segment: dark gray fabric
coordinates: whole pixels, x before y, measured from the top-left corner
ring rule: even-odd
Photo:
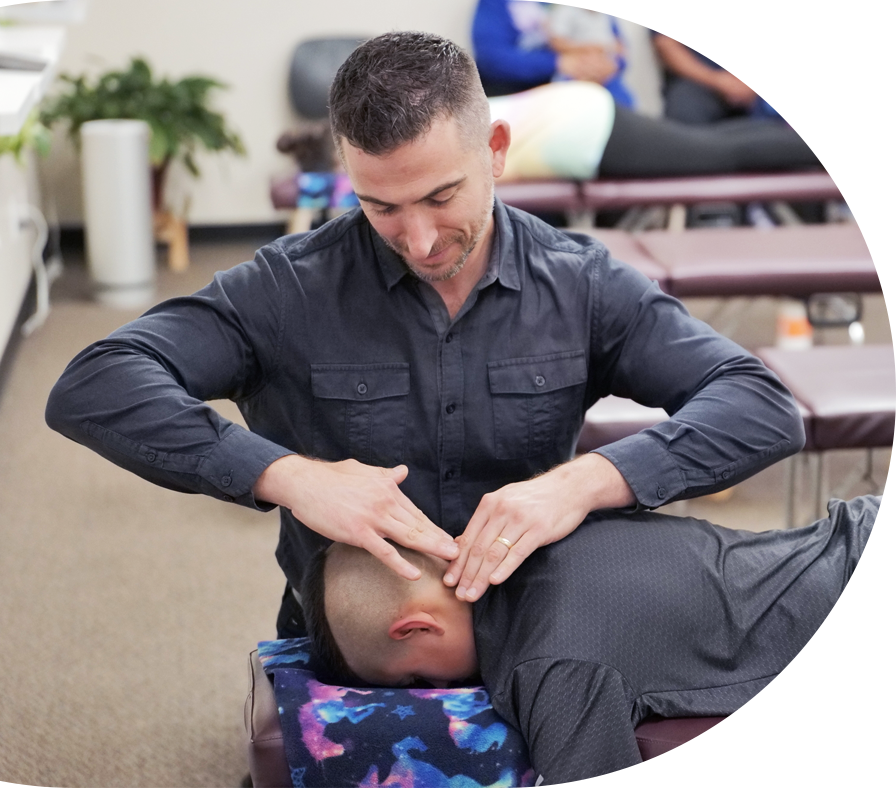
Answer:
[[[652,118],[617,106],[613,127],[598,169],[600,178],[644,178],[679,177],[748,172],[761,172],[807,168],[817,169],[821,166],[816,156],[797,132],[781,121],[764,118],[734,118],[710,124],[694,126],[663,118]]]
[[[794,658],[827,616],[855,568],[877,515],[881,497],[868,496],[848,502],[833,500],[829,506],[830,517],[800,529],[757,533],[725,529],[703,521],[645,512],[625,518],[609,513],[591,515],[569,538],[535,552],[506,583],[492,588],[474,606],[476,642],[482,676],[496,710],[524,734],[534,766],[548,784],[581,780],[640,762],[634,728],[647,717],[728,716],[761,690]]]
[[[258,251],[255,260],[216,275],[214,282],[194,295],[167,301],[76,356],[54,388],[46,410],[49,425],[156,484],[263,509],[271,507],[252,498],[253,483],[271,462],[291,452],[332,461],[350,458],[376,465],[408,464],[410,472],[401,489],[436,523],[454,536],[462,532],[483,495],[571,459],[586,408],[609,393],[667,409],[675,419],[599,450],[619,468],[644,508],[711,492],[744,478],[803,447],[803,425],[791,396],[759,360],[688,315],[684,307],[631,267],[610,259],[606,247],[590,238],[572,238],[526,214],[496,203],[496,239],[488,272],[453,321],[433,287],[414,278],[373,231],[360,209],[337,219],[310,234],[286,237]],[[300,587],[305,558],[325,541],[283,510],[278,558],[291,586]],[[203,401],[225,398],[236,401],[252,432],[228,422]]]
[[[668,75],[663,93],[665,118],[686,124],[701,125],[714,123],[727,118],[748,116],[748,108],[732,106],[718,93],[709,87],[692,80]]]

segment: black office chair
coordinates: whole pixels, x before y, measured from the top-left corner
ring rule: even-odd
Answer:
[[[299,169],[296,174],[272,178],[271,183],[271,201],[275,208],[283,208],[293,211],[287,225],[287,233],[303,232],[334,214],[331,210],[297,206],[302,173],[328,173],[338,167],[327,119],[327,106],[330,89],[337,72],[346,59],[367,36],[334,36],[323,38],[309,38],[300,42],[293,51],[289,66],[289,100],[300,119],[297,129],[283,133],[277,141],[277,150],[293,157]]]
[[[299,171],[293,175],[272,178],[270,194],[274,208],[285,208],[293,211],[286,228],[289,233],[308,231],[314,224],[333,215],[334,210],[297,206],[301,187],[299,183],[305,173],[331,172],[336,163],[328,125],[328,92],[339,67],[366,36],[312,38],[301,41],[295,48],[290,62],[288,86],[290,102],[300,119],[298,129],[282,134],[277,142],[278,150],[293,157],[299,166]]]
[[[299,43],[294,50],[290,66],[289,79],[289,92],[292,105],[300,116],[309,120],[321,120],[327,118],[328,91],[339,68],[349,55],[368,36],[350,36],[348,37],[324,37],[308,39]]]

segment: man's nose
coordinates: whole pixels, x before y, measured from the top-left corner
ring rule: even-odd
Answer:
[[[409,257],[416,260],[422,260],[429,256],[438,238],[438,229],[432,221],[422,213],[415,212],[406,218],[404,230],[404,241]]]

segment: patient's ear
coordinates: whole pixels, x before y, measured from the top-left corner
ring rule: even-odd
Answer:
[[[394,622],[388,630],[389,638],[396,640],[404,640],[415,634],[421,634],[425,632],[438,635],[444,635],[445,630],[429,613],[419,612],[404,617]]]

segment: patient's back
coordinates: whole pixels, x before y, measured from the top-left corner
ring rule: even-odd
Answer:
[[[870,496],[849,502],[833,501],[828,518],[801,529],[756,533],[722,528],[701,520],[647,513],[631,516],[603,513],[593,514],[570,537],[534,553],[504,585],[495,587],[475,606],[477,645],[483,676],[490,689],[508,680],[516,665],[532,660],[576,660],[608,666],[620,674],[638,708],[637,717],[653,712],[671,716],[710,712],[693,708],[694,690],[724,687],[771,679],[796,655],[826,617],[852,573],[873,524],[880,498]]]

